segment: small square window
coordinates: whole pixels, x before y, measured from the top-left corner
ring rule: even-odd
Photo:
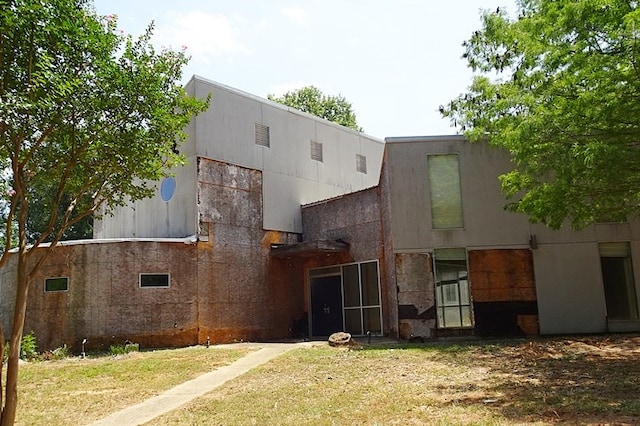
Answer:
[[[53,278],[45,278],[45,292],[53,292],[68,291],[68,277],[57,277]]]
[[[139,277],[139,284],[141,288],[168,288],[170,285],[170,275],[167,273],[160,273],[156,274],[148,273],[141,273]]]
[[[311,140],[310,143],[310,151],[311,159],[316,161],[323,162],[323,150],[322,143],[315,141]]]

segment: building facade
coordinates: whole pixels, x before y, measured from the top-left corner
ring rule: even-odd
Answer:
[[[551,230],[506,210],[498,176],[511,169],[509,154],[486,144],[473,144],[458,136],[388,138],[384,142],[288,108],[196,77],[186,87],[195,96],[213,95],[210,111],[192,121],[184,151],[190,163],[159,184],[157,196],[120,210],[96,224],[94,240],[62,243],[35,277],[30,294],[25,331],[34,331],[43,350],[65,344],[77,348],[84,338],[95,348],[129,340],[150,347],[309,337],[322,338],[342,329],[357,336],[388,336],[407,340],[466,335],[499,336],[640,331],[638,308],[640,304],[640,222],[596,224],[584,230]],[[12,308],[14,267],[11,261],[0,272],[0,304],[3,327],[9,326]]]

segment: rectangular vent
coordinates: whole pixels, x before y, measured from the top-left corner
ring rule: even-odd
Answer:
[[[270,136],[269,127],[255,122],[255,144],[261,146],[266,147],[270,147]]]
[[[166,288],[170,287],[170,275],[167,273],[139,273],[139,284],[140,288]]]
[[[310,143],[310,149],[311,159],[314,160],[322,162],[323,160],[323,152],[322,143],[315,141],[311,140]]]
[[[356,171],[362,173],[367,174],[367,169],[366,156],[358,154],[356,154]]]

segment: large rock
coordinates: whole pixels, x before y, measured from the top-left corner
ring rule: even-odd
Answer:
[[[355,341],[352,338],[351,333],[341,332],[337,332],[329,336],[328,342],[330,346],[339,347],[347,347],[356,345]]]

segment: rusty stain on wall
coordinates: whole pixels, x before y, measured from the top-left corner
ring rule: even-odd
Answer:
[[[476,331],[482,335],[497,335],[538,334],[536,292],[532,253],[527,249],[495,249],[493,250],[472,250],[468,251],[469,263],[469,275],[473,304]]]

